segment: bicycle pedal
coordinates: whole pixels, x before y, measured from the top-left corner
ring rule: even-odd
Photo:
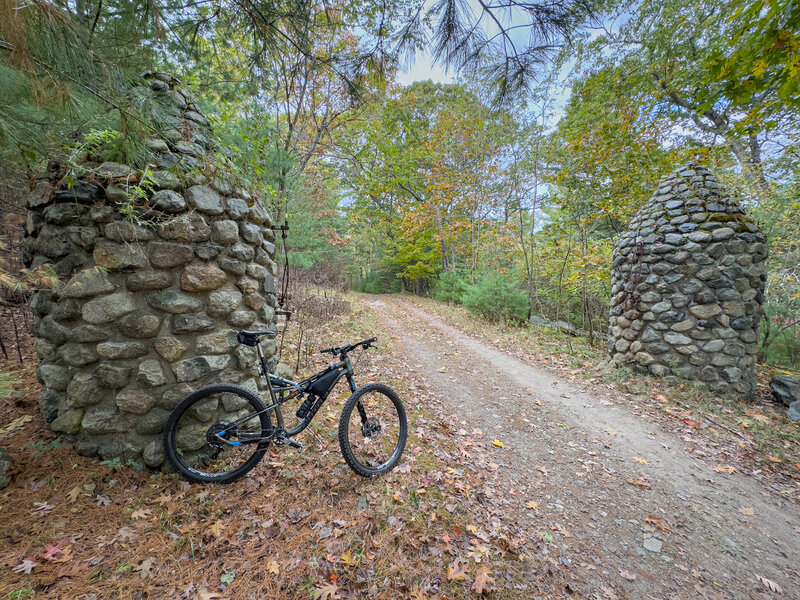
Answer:
[[[287,445],[297,449],[298,453],[301,453],[303,449],[302,445],[296,442],[289,440],[287,440]]]

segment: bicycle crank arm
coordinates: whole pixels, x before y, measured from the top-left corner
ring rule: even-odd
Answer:
[[[275,445],[285,445],[290,446],[298,450],[298,452],[302,452],[303,446],[300,444],[289,439],[284,437],[285,438],[275,438],[274,441]]]

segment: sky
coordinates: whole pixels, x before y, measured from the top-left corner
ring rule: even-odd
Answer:
[[[454,74],[452,68],[446,73],[443,67],[433,64],[433,57],[427,52],[419,52],[409,63],[404,71],[399,74],[397,81],[404,86],[410,85],[412,82],[430,80],[440,83],[451,83],[454,79]]]

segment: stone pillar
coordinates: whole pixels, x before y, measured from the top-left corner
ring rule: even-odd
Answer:
[[[63,282],[55,289],[38,292],[33,298],[35,348],[41,360],[36,373],[45,388],[38,403],[52,429],[72,435],[81,454],[107,458],[119,457],[157,468],[164,461],[161,433],[170,410],[190,392],[214,380],[238,383],[255,390],[259,384],[254,349],[236,344],[235,333],[239,328],[275,328],[275,248],[270,216],[253,194],[236,186],[231,174],[213,166],[206,155],[213,143],[202,114],[173,78],[157,73],[149,78],[152,88],[166,95],[175,107],[175,129],[145,141],[163,170],[155,170],[156,190],[138,213],[144,222],[123,218],[118,209],[142,175],[124,164],[86,164],[86,176],[69,188],[59,184],[61,173],[39,181],[29,197],[24,246],[27,264],[35,268],[50,263]],[[270,341],[265,348],[274,365],[275,343]]]
[[[612,268],[609,352],[614,360],[632,365],[639,371],[658,376],[671,376],[706,382],[711,390],[721,394],[734,393],[749,396],[754,392],[758,333],[766,274],[767,240],[755,224],[717,182],[705,167],[687,164],[665,178],[652,197],[636,215],[615,246]]]

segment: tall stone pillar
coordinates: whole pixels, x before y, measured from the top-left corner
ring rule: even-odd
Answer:
[[[705,167],[691,164],[680,168],[664,179],[652,197],[635,216],[615,246],[612,270],[609,351],[613,359],[655,376],[671,376],[705,382],[711,390],[721,394],[733,393],[749,396],[754,392],[758,333],[766,276],[767,240],[742,207],[721,187]]]
[[[35,347],[41,361],[36,372],[45,388],[38,403],[52,429],[72,436],[80,453],[106,459],[118,457],[157,468],[164,461],[161,433],[170,410],[190,392],[218,378],[257,390],[258,378],[254,349],[236,344],[235,332],[240,328],[275,328],[275,249],[270,217],[254,193],[237,186],[232,174],[209,159],[214,142],[206,120],[178,82],[166,74],[153,74],[147,83],[173,107],[173,128],[144,141],[156,160],[155,192],[140,203],[139,222],[120,213],[143,174],[118,163],[84,164],[84,175],[69,188],[60,172],[41,178],[29,196],[24,247],[28,266],[51,264],[63,282],[57,288],[39,292],[33,298]],[[272,357],[276,350],[274,341],[265,350]]]

